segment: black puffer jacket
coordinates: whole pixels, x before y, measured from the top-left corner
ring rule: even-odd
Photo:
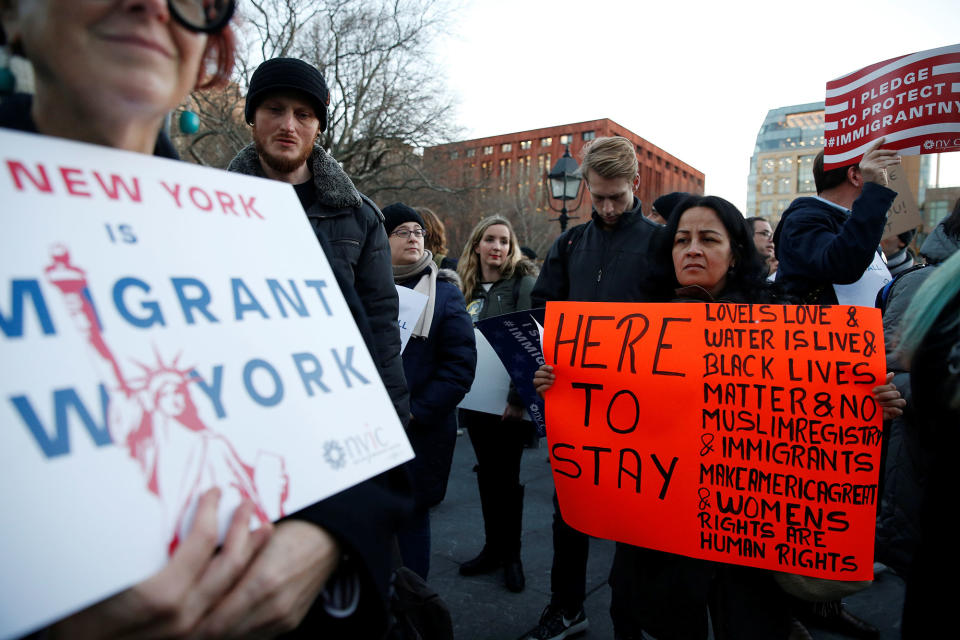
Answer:
[[[582,225],[569,229],[556,240],[547,255],[532,295],[533,307],[542,307],[550,300],[628,302],[646,301],[646,279],[648,259],[659,226],[645,218],[641,213],[639,200],[635,198],[633,208],[621,215],[614,229],[603,229],[595,211],[592,215],[592,220]]]
[[[336,270],[344,275],[361,299],[373,332],[375,347],[374,357],[384,384],[402,421],[406,424],[409,418],[409,397],[400,357],[400,338],[397,320],[399,312],[398,299],[393,280],[389,245],[383,225],[383,216],[374,203],[358,192],[338,163],[319,146],[315,146],[309,161],[318,200],[306,213],[315,233],[326,238],[332,251],[328,256]],[[228,167],[228,171],[265,178],[255,147],[252,143],[237,154]]]

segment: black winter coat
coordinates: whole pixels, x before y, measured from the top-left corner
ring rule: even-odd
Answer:
[[[470,388],[474,378],[477,355],[473,328],[461,293],[449,271],[441,269],[438,274],[433,319],[427,338],[411,337],[402,356],[405,374],[410,389],[411,419],[407,434],[416,456],[409,464],[413,478],[415,499],[418,508],[428,508],[439,503],[444,498],[456,441],[456,407]],[[421,278],[422,273],[401,284],[413,288]]]
[[[595,210],[591,221],[568,230],[555,241],[545,259],[532,295],[533,307],[543,307],[547,301],[580,301],[641,302],[647,299],[648,256],[654,245],[654,239],[660,227],[643,216],[639,200],[635,198],[632,209],[622,214],[613,229],[603,229]]]
[[[360,297],[373,332],[374,349],[371,353],[378,367],[379,373],[402,422],[407,423],[409,416],[409,398],[400,355],[400,337],[397,322],[399,304],[393,280],[389,245],[383,225],[383,215],[373,202],[358,192],[336,161],[316,145],[309,161],[318,200],[305,212],[317,237],[325,237],[332,249],[327,255],[332,265]],[[265,178],[255,147],[252,143],[237,154],[228,167],[228,171]]]
[[[875,183],[867,182],[849,214],[837,207],[812,197],[796,198],[784,213],[774,235],[776,254],[779,263],[776,280],[786,293],[810,304],[838,304],[832,284],[852,284],[859,280],[874,259],[885,227],[886,213],[896,197],[896,192]]]
[[[913,399],[911,374],[898,356],[897,350],[902,319],[913,297],[930,275],[936,272],[936,266],[948,259],[960,249],[960,239],[947,235],[942,224],[937,226],[924,243],[920,253],[927,259],[928,266],[911,270],[897,277],[888,287],[883,316],[887,370],[896,373],[893,381],[907,403],[903,414],[885,425],[886,454],[880,512],[877,519],[876,538],[876,558],[902,575],[906,574],[919,538],[920,506],[926,479],[926,472],[940,443],[932,439],[918,423],[917,412]]]

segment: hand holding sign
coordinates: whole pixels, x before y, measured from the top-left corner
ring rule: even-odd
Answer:
[[[270,637],[293,630],[299,625],[336,567],[340,554],[339,545],[329,533],[312,523],[287,519],[277,525],[273,536],[230,591],[207,616],[199,631],[201,637],[246,637],[255,635]]]
[[[544,364],[534,373],[534,386],[537,393],[542,397],[552,386],[555,381],[556,377],[553,372],[553,366]]]
[[[271,524],[250,532],[249,523],[255,506],[250,502],[243,503],[235,511],[222,546],[217,548],[217,508],[221,494],[220,489],[210,489],[199,498],[192,528],[167,565],[154,576],[116,595],[60,621],[50,629],[50,637],[105,637],[129,635],[165,637],[189,635],[202,618],[229,590],[270,538],[273,528]]]
[[[887,168],[900,164],[900,156],[893,150],[880,148],[886,139],[881,137],[869,146],[859,165],[864,181],[877,183],[888,187],[889,181],[887,174]]]
[[[888,372],[886,376],[886,384],[874,387],[873,394],[878,404],[882,408],[884,421],[889,420],[904,414],[902,408],[906,406],[906,401],[902,396],[900,392],[892,382],[894,376],[894,372]]]

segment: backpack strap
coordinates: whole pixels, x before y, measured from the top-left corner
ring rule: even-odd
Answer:
[[[878,292],[875,304],[875,307],[880,309],[881,313],[885,313],[890,294],[894,285],[904,276],[915,271],[931,266],[927,264],[917,264],[902,272],[897,275]]]

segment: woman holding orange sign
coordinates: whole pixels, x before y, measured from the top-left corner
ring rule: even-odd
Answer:
[[[641,637],[641,630],[661,640],[699,640],[707,638],[710,622],[717,639],[757,640],[786,639],[803,627],[792,619],[791,602],[768,571],[729,564],[717,563],[619,543],[609,581],[616,595],[612,602],[630,602],[629,611],[616,612],[615,619],[631,621],[631,628],[616,630],[624,638]],[[766,270],[753,246],[750,230],[741,213],[729,202],[716,196],[691,196],[679,203],[665,229],[654,258],[656,300],[682,302],[783,303],[765,279]],[[904,401],[888,379],[887,383],[873,390],[886,419],[899,414]],[[555,382],[552,366],[544,365],[534,376],[536,391],[544,395]]]

